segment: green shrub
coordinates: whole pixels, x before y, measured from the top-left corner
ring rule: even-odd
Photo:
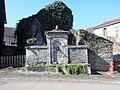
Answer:
[[[89,64],[33,64],[29,66],[36,66],[37,67],[42,66],[55,67],[58,72],[64,74],[73,75],[86,74],[87,74],[87,69],[86,69],[88,65]],[[65,73],[62,67],[65,67],[65,69],[67,73]]]
[[[75,72],[76,75],[79,75],[80,73],[81,66],[80,65],[76,65]]]
[[[62,67],[59,63],[58,65],[57,63],[56,68],[58,72],[62,72]]]
[[[68,74],[69,75],[73,75],[86,74],[86,67],[89,65],[85,64],[67,64],[65,65],[66,69],[66,70]]]
[[[66,70],[69,75],[74,75],[75,74],[75,70],[74,65],[71,64],[67,64],[66,66]]]

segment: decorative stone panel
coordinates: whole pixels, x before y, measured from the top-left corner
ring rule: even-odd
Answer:
[[[69,58],[70,62],[74,64],[83,63],[87,63],[88,65],[88,53],[87,46],[83,45],[79,46],[69,46],[69,50],[68,48],[69,54]]]
[[[67,64],[68,62],[68,31],[64,31],[58,30],[60,31],[50,31],[46,32],[47,42],[48,48],[49,53],[50,51],[50,62],[52,63]]]
[[[26,64],[36,64],[45,63],[49,63],[49,53],[47,49],[47,46],[27,46],[26,49]]]

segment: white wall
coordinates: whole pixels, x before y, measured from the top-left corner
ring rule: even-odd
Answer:
[[[119,23],[117,24],[116,24],[104,27],[100,28],[94,30],[94,34],[99,36],[102,37],[107,38],[108,37],[112,37],[113,39],[108,38],[110,39],[110,40],[114,42],[113,49],[113,54],[115,55],[120,54],[120,23]],[[104,28],[106,28],[106,36],[104,36]]]
[[[95,34],[102,37],[116,37],[116,34],[117,30],[120,30],[120,23],[116,24],[104,27],[96,29],[94,31]],[[108,35],[104,36],[104,28],[106,28],[106,34]]]

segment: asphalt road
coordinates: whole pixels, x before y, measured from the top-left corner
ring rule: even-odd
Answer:
[[[59,81],[47,81],[31,80],[9,80],[5,79],[7,80],[3,79],[5,80],[0,80],[0,90],[120,90],[120,85],[118,84],[105,84],[97,83],[81,82],[75,82],[69,81],[71,82]]]
[[[37,73],[32,73],[30,74],[21,72],[17,72],[11,71],[1,70],[0,73],[0,90],[120,90],[120,78],[119,74],[118,76],[100,75],[83,75],[73,76],[51,75],[41,75]]]

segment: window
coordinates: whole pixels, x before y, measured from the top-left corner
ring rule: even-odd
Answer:
[[[103,28],[103,36],[107,36],[107,28]]]
[[[5,45],[11,45],[11,37],[7,36],[5,36],[4,39]]]

